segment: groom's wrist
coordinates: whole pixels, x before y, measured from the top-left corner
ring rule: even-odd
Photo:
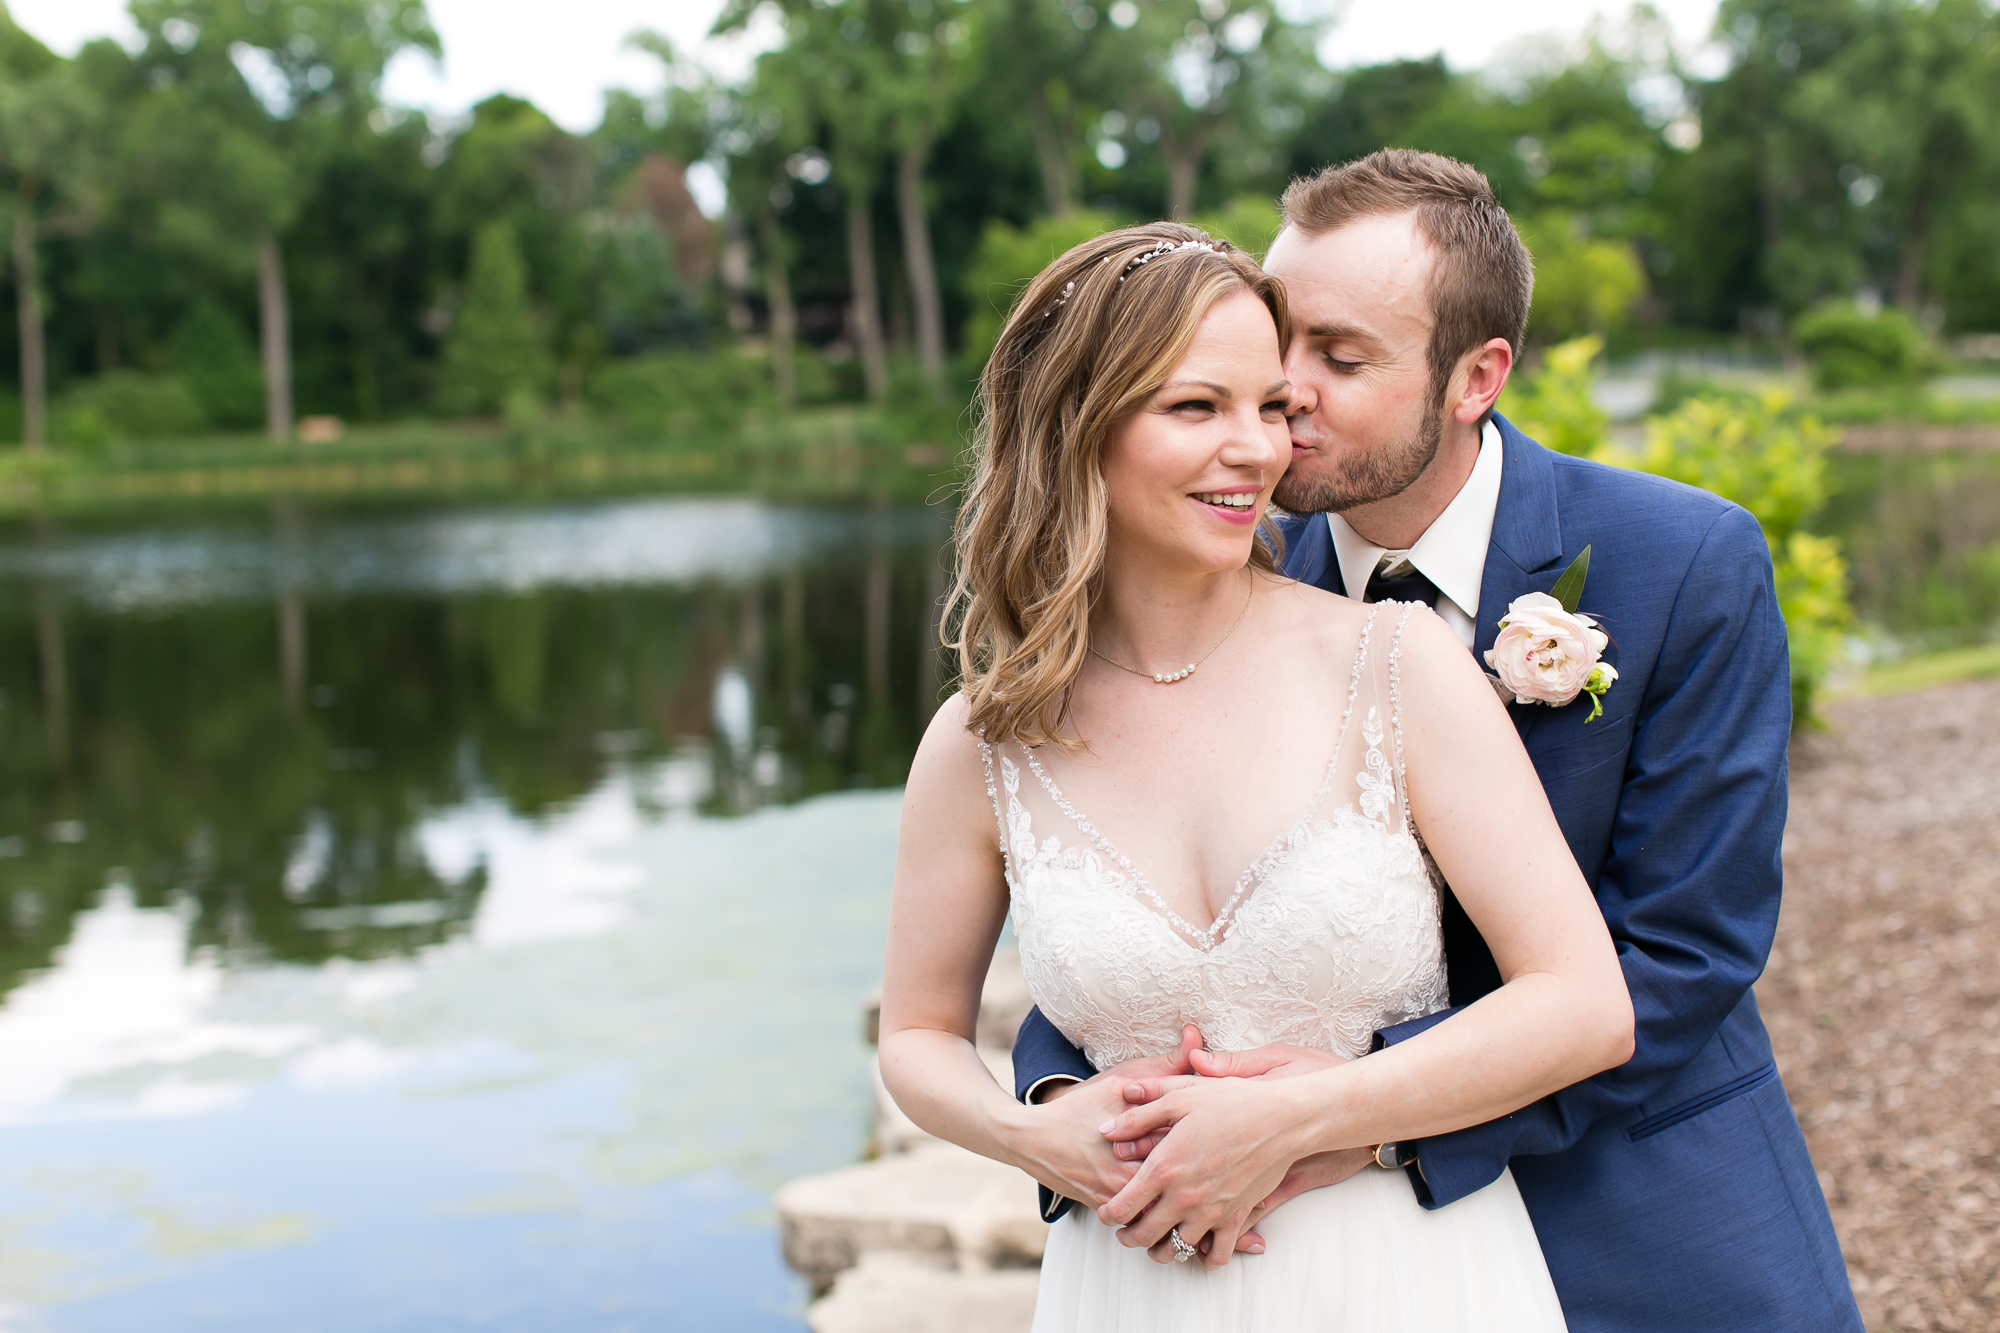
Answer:
[[[1082,1081],[1071,1075],[1063,1074],[1050,1074],[1036,1081],[1023,1092],[1021,1099],[1027,1105],[1036,1105],[1055,1100]]]

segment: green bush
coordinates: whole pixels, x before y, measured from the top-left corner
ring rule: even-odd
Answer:
[[[172,337],[175,369],[211,423],[224,428],[251,428],[263,423],[265,411],[263,374],[255,346],[239,322],[213,300],[199,301],[175,328]]]
[[[1690,398],[1670,413],[1649,419],[1646,445],[1637,463],[1645,470],[1704,488],[1742,505],[1760,521],[1772,554],[1778,598],[1788,631],[1795,723],[1811,722],[1816,691],[1838,657],[1843,633],[1854,621],[1848,592],[1846,565],[1837,542],[1802,530],[1821,510],[1827,495],[1825,455],[1836,434],[1813,418],[1792,413],[1783,394],[1768,394],[1755,400]]]
[[[0,443],[19,443],[23,433],[22,402],[19,394],[11,389],[0,386]]]
[[[586,402],[593,412],[641,429],[704,427],[722,429],[738,424],[748,412],[772,406],[775,395],[768,361],[730,351],[703,353],[674,351],[656,353],[605,363],[594,376],[586,392]]]
[[[1534,440],[1559,452],[1586,457],[1600,457],[1608,451],[1609,415],[1592,398],[1593,365],[1603,346],[1603,339],[1594,336],[1575,339],[1546,349],[1538,369],[1510,382],[1498,407],[1509,420]]]
[[[1794,341],[1812,362],[1815,385],[1822,390],[1915,383],[1926,377],[1932,367],[1922,332],[1906,314],[1889,308],[1869,315],[1850,303],[1829,303],[1800,316],[1793,326]]]
[[[1077,211],[1061,217],[1044,217],[1020,229],[999,221],[988,222],[967,272],[966,285],[972,309],[965,326],[964,355],[974,374],[984,364],[1016,298],[1029,281],[1060,254],[1118,225],[1107,215]]]
[[[53,443],[90,448],[147,440],[192,436],[204,432],[210,425],[200,405],[185,383],[177,377],[149,375],[127,370],[112,370],[64,390],[51,405],[49,434]]]
[[[486,224],[475,236],[464,303],[456,314],[442,357],[439,404],[447,412],[466,414],[495,412],[524,392],[538,398],[545,394],[554,373],[539,319],[530,302],[525,264],[511,225],[503,220]]]
[[[1190,219],[1190,224],[1215,237],[1228,240],[1233,246],[1259,258],[1267,251],[1281,227],[1282,219],[1275,201],[1267,195],[1239,195],[1216,211],[1199,214]]]
[[[1623,326],[1647,286],[1643,268],[1630,242],[1593,238],[1579,230],[1577,220],[1566,214],[1550,213],[1521,221],[1518,228],[1534,259],[1535,287],[1529,327],[1530,340],[1539,343],[1560,341],[1588,334],[1608,334]]]

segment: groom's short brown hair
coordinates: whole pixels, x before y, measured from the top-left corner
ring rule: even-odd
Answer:
[[[1427,349],[1432,411],[1442,408],[1453,370],[1461,357],[1494,337],[1507,338],[1518,358],[1525,334],[1533,292],[1533,261],[1483,174],[1470,165],[1440,155],[1408,149],[1383,149],[1357,160],[1328,167],[1291,183],[1281,201],[1284,224],[1314,237],[1361,218],[1413,214],[1417,229],[1436,253],[1429,289],[1434,325]]]

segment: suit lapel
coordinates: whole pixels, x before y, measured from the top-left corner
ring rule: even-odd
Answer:
[[[1484,670],[1485,655],[1496,641],[1499,623],[1512,601],[1529,592],[1548,592],[1562,572],[1563,547],[1553,461],[1549,453],[1496,413],[1494,419],[1503,440],[1503,473],[1492,534],[1482,574],[1479,617],[1475,630],[1474,655]],[[1518,706],[1508,709],[1524,741],[1544,708]]]
[[[1298,581],[1342,596],[1346,595],[1344,585],[1325,514],[1305,514],[1290,517],[1283,526],[1286,543],[1285,575]]]

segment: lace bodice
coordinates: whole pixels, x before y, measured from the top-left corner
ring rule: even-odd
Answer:
[[[1411,825],[1403,782],[1398,661],[1410,607],[1385,602],[1372,608],[1355,653],[1339,735],[1320,786],[1297,821],[1244,871],[1212,925],[1198,928],[1172,911],[1136,865],[1070,803],[1034,752],[1010,745],[981,747],[1001,837],[1013,919],[1028,988],[1044,1014],[1100,1068],[1175,1048],[1184,1023],[1198,1024],[1211,1050],[1232,1050],[1281,1041],[1359,1057],[1381,1027],[1438,1011],[1448,1003],[1434,874]],[[1385,608],[1397,616],[1385,653],[1374,655],[1378,618]]]

